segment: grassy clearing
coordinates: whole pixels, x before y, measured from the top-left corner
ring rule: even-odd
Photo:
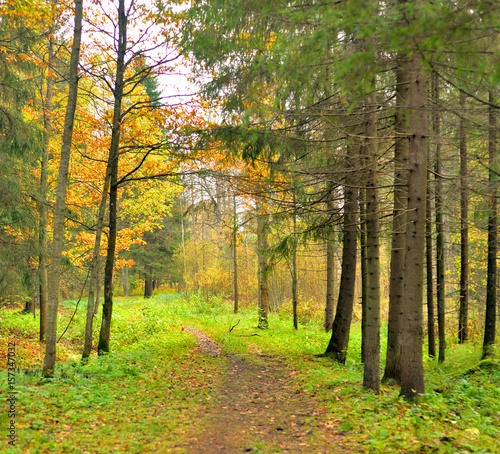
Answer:
[[[41,385],[39,375],[16,373],[17,406],[16,410],[17,444],[8,450],[6,428],[0,439],[1,451],[30,453],[55,452],[79,453],[136,452],[169,452],[182,438],[183,432],[200,417],[213,401],[212,387],[226,366],[225,358],[212,358],[196,353],[195,337],[181,330],[181,326],[190,326],[203,330],[228,352],[282,356],[290,366],[288,372],[299,394],[317,401],[318,413],[310,422],[342,434],[356,452],[496,453],[500,435],[500,373],[497,366],[479,368],[479,347],[473,344],[450,347],[446,363],[439,366],[435,360],[426,360],[427,394],[414,403],[400,399],[398,387],[384,386],[379,397],[362,389],[362,367],[359,363],[360,334],[358,325],[353,327],[350,355],[346,366],[337,365],[331,360],[314,356],[324,351],[329,337],[322,330],[320,321],[310,320],[294,331],[289,314],[270,314],[270,330],[257,330],[255,308],[243,308],[238,315],[232,314],[230,305],[217,298],[207,300],[195,294],[187,301],[175,296],[160,296],[148,301],[135,299],[118,301],[115,307],[112,344],[113,353],[104,357],[93,357],[86,366],[79,363],[85,308],[80,307],[60,346],[57,378]],[[36,340],[37,320],[3,309],[0,314],[2,355],[6,355],[7,342],[15,340],[17,365],[21,370],[41,368],[43,352]],[[61,309],[61,333],[72,313],[75,303],[67,302]],[[0,427],[8,427],[7,407],[4,402],[0,417]],[[0,384],[3,403],[10,392],[5,377]]]
[[[148,452],[164,452],[167,446],[171,447],[192,422],[195,415],[206,407],[212,397],[212,382],[217,371],[226,367],[224,358],[208,358],[195,352],[195,339],[180,330],[185,318],[179,315],[178,307],[164,297],[153,301],[125,301],[117,303],[113,327],[113,353],[100,358],[94,357],[85,365],[79,363],[84,310],[75,319],[60,350],[60,361],[55,379],[48,381],[40,381],[40,374],[24,374],[23,369],[40,369],[43,355],[36,339],[24,338],[37,329],[31,317],[8,311],[1,311],[2,345],[15,341],[17,366],[22,370],[16,374],[15,390],[17,394],[16,413],[17,440],[14,448],[8,446],[8,433],[5,428],[0,444],[0,452],[27,453],[63,452],[68,453]],[[71,302],[62,308],[60,327],[65,326],[72,312]],[[9,420],[6,404],[2,404],[0,427],[8,428]],[[3,396],[10,396],[5,372],[0,388]]]

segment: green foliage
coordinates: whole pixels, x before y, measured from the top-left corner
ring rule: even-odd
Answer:
[[[39,69],[31,57],[32,48],[40,45],[42,37],[19,17],[15,17],[3,1],[0,7],[0,160],[2,164],[0,171],[0,255],[0,299],[8,297],[21,301],[25,300],[32,291],[32,277],[29,269],[32,261],[38,254],[33,233],[36,229],[33,200],[29,197],[38,194],[37,179],[33,177],[33,168],[38,165],[37,161],[42,144],[42,122],[30,112],[40,88],[37,84]]]
[[[0,322],[2,330],[9,331],[14,331],[18,333],[23,336],[27,336],[34,332],[38,329],[38,321],[34,318],[32,314],[26,314],[19,311],[7,310],[2,310],[0,314]]]
[[[192,416],[211,399],[211,381],[216,369],[224,366],[224,358],[209,358],[193,354],[195,339],[180,329],[182,310],[165,296],[153,303],[149,301],[118,302],[115,309],[116,322],[113,326],[115,352],[102,357],[92,357],[87,364],[72,360],[58,364],[55,379],[41,382],[38,375],[18,373],[16,377],[17,405],[17,447],[7,452],[40,453],[49,451],[72,452],[163,452],[189,426]],[[2,313],[2,325],[21,335],[21,331],[31,328],[25,318],[14,314]],[[0,424],[6,425],[8,413],[2,408]],[[1,382],[2,392],[6,391],[6,379]],[[74,320],[82,330],[81,320]],[[132,329],[134,315],[137,327]]]
[[[359,324],[354,323],[347,363],[343,365],[316,355],[324,351],[330,334],[323,332],[320,320],[310,319],[294,330],[289,312],[269,313],[269,330],[257,330],[257,313],[254,307],[242,307],[238,314],[232,314],[232,304],[216,297],[205,298],[199,293],[181,299],[178,295],[159,295],[146,301],[139,299],[119,299],[115,304],[111,354],[92,358],[85,364],[78,362],[75,348],[84,323],[84,317],[75,316],[75,328],[69,330],[60,350],[73,348],[73,358],[59,363],[55,379],[41,383],[38,375],[21,373],[26,359],[19,350],[21,372],[17,374],[16,387],[18,393],[18,447],[9,452],[37,453],[48,452],[166,452],[181,441],[182,435],[194,421],[202,421],[207,407],[213,404],[213,387],[227,366],[225,357],[212,358],[196,352],[196,337],[180,328],[185,325],[199,329],[223,346],[223,352],[279,357],[284,365],[292,387],[296,393],[314,401],[317,411],[311,418],[311,427],[326,428],[355,452],[384,453],[419,452],[453,453],[466,452],[486,453],[495,451],[500,432],[498,422],[500,411],[500,372],[496,360],[480,361],[481,346],[475,344],[453,345],[444,364],[428,358],[425,363],[427,393],[412,403],[400,398],[398,387],[383,385],[379,396],[365,390],[361,386],[363,369],[359,362],[360,336]],[[36,322],[31,318],[4,309],[1,314],[2,334],[13,333],[19,340],[36,330]],[[62,304],[62,324],[66,323],[75,306],[75,301]],[[7,411],[1,411],[0,424],[6,425]],[[256,440],[255,448],[267,453],[263,444]],[[6,380],[0,383],[2,392],[6,392]]]
[[[283,311],[269,316],[269,330],[263,331],[256,328],[257,317],[253,309],[245,308],[237,314],[231,314],[229,304],[225,311],[215,319],[202,316],[198,320],[212,337],[225,346],[225,350],[264,355],[278,355],[287,361],[294,377],[296,391],[316,399],[319,406],[324,406],[326,422],[332,425],[334,431],[343,434],[355,451],[375,453],[426,452],[454,453],[459,452],[494,452],[496,440],[500,434],[498,427],[498,415],[500,411],[500,372],[497,367],[480,366],[480,345],[454,345],[449,349],[447,362],[443,365],[432,359],[427,359],[425,364],[427,393],[415,402],[409,402],[400,397],[398,387],[382,386],[381,394],[377,396],[361,388],[363,370],[360,360],[361,337],[359,324],[353,324],[347,362],[345,366],[339,365],[329,358],[317,358],[317,354],[323,353],[330,335],[323,332],[321,320],[311,320],[306,324],[301,324],[298,331],[294,331],[290,315]],[[315,422],[322,425],[324,420],[318,417]],[[238,325],[229,333],[229,329],[239,321]]]

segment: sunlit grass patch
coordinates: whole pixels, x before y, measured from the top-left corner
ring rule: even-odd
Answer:
[[[225,367],[225,359],[208,357],[195,352],[195,339],[180,330],[181,319],[160,304],[155,312],[153,301],[116,305],[116,323],[113,327],[115,349],[111,354],[100,357],[92,356],[86,365],[77,360],[58,362],[55,379],[42,381],[40,375],[25,374],[21,371],[17,374],[15,387],[17,395],[16,410],[17,443],[9,452],[35,453],[50,452],[157,452],[161,447],[171,444],[209,403],[213,396],[213,381],[220,375],[216,373]],[[0,424],[7,424],[7,412],[2,408]],[[2,395],[8,392],[6,381],[1,383]],[[131,331],[135,321],[137,326]]]

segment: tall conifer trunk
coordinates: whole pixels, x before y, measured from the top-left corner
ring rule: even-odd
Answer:
[[[490,90],[489,97],[489,169],[490,195],[489,200],[488,237],[487,270],[486,300],[485,323],[483,345],[482,358],[493,356],[493,346],[495,342],[496,328],[496,318],[497,290],[496,286],[497,278],[498,227],[497,214],[498,200],[497,202],[499,174],[499,160],[497,146],[497,113],[498,109],[495,106],[495,98]]]
[[[346,360],[354,302],[354,296],[356,273],[357,232],[358,220],[358,190],[355,186],[352,177],[352,169],[358,165],[359,161],[359,145],[356,141],[353,147],[351,158],[347,157],[347,174],[343,190],[344,196],[343,231],[341,274],[337,307],[332,327],[330,340],[324,355],[333,357],[340,363],[344,364]]]
[[[460,277],[459,308],[459,316],[458,343],[465,343],[468,335],[467,331],[468,323],[468,294],[469,266],[468,260],[469,242],[468,200],[469,202],[468,185],[467,145],[466,126],[464,117],[466,109],[466,98],[464,92],[460,92],[460,123],[459,127],[460,155],[460,195],[461,201],[460,220],[461,232]]]
[[[426,233],[426,286],[427,308],[427,320],[428,342],[428,356],[434,358],[436,355],[435,326],[434,317],[435,319],[434,310],[434,287],[433,258],[432,235],[432,214],[431,195],[428,188],[427,195]]]
[[[425,392],[424,379],[422,346],[423,338],[423,282],[425,235],[426,201],[427,185],[427,142],[428,138],[427,115],[427,96],[428,92],[427,75],[420,60],[420,53],[415,51],[412,56],[410,79],[410,99],[409,162],[408,185],[408,200],[404,286],[404,296],[402,304],[402,316],[405,324],[401,334],[401,394],[408,398]]]
[[[435,152],[434,156],[435,162],[435,207],[436,229],[436,282],[438,337],[439,341],[438,362],[444,362],[446,354],[445,319],[445,246],[444,231],[443,198],[442,161],[441,133],[439,109],[440,102],[439,89],[439,76],[434,72],[432,79],[432,88],[433,110],[432,115],[433,131],[435,143]]]
[[[335,261],[333,239],[333,234],[329,232],[326,242],[326,274],[327,272],[326,281],[326,296],[325,311],[324,328],[326,332],[331,331],[333,322],[334,312],[334,294],[335,272]]]
[[[406,247],[406,214],[408,193],[407,186],[408,150],[409,145],[408,134],[409,76],[409,60],[407,55],[398,55],[396,71],[396,101],[395,124],[394,161],[394,195],[392,239],[390,273],[389,296],[388,326],[386,360],[383,381],[394,380],[399,383],[401,376],[400,364],[401,346],[401,309],[404,285],[404,266]]]
[[[367,179],[366,192],[366,228],[367,232],[366,245],[366,289],[367,293],[366,308],[366,325],[364,345],[365,345],[363,386],[377,393],[380,391],[380,273],[379,240],[380,231],[379,226],[379,215],[377,181],[378,166],[377,137],[376,92],[367,94],[366,130],[365,157]]]
[[[327,232],[326,245],[326,293],[324,326],[325,332],[331,332],[334,317],[335,303],[335,283],[336,277],[335,264],[334,231],[332,226]],[[327,202],[328,213],[331,217],[335,209],[334,194],[334,187],[330,184]]]
[[[367,353],[367,348],[366,341],[367,337],[366,333],[367,317],[367,281],[368,283],[367,274],[367,239],[366,216],[366,203],[360,202],[360,252],[361,284],[361,308],[362,312],[361,317],[361,363],[364,364]],[[366,200],[366,196],[360,196],[360,200]],[[365,190],[359,191],[364,194]]]

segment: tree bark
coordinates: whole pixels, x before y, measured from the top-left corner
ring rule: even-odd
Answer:
[[[460,107],[461,113],[459,129],[460,153],[460,185],[461,207],[460,221],[461,229],[461,258],[460,275],[459,316],[458,343],[465,343],[468,335],[468,291],[469,267],[468,260],[469,242],[468,235],[469,231],[468,224],[468,203],[469,199],[468,188],[467,143],[465,118],[463,117],[466,109],[466,98],[464,92],[460,92]]]
[[[408,399],[425,392],[423,364],[422,339],[422,313],[424,256],[425,242],[425,225],[427,182],[427,143],[428,137],[427,114],[427,75],[423,70],[423,66],[420,60],[420,53],[414,51],[411,63],[410,86],[410,99],[409,162],[408,185],[408,200],[404,286],[404,296],[402,306],[402,315],[405,325],[401,335],[401,394]]]
[[[367,274],[367,239],[366,216],[366,203],[359,203],[360,207],[360,237],[361,285],[361,308],[362,312],[361,317],[361,363],[364,364],[367,355],[366,348],[366,342],[367,300],[367,281],[368,283]],[[359,198],[366,201],[366,196],[364,196]],[[364,190],[361,191],[364,195]]]
[[[401,380],[401,365],[400,361],[401,349],[401,309],[404,285],[404,266],[406,247],[406,232],[408,192],[407,186],[408,152],[409,148],[408,131],[409,80],[410,72],[408,56],[400,55],[397,60],[396,77],[396,97],[394,159],[394,191],[393,224],[391,254],[389,294],[388,326],[386,360],[383,381],[395,380],[399,384]]]
[[[292,298],[293,320],[294,329],[298,331],[298,315],[297,311],[298,305],[298,296],[297,289],[298,285],[297,278],[297,247],[298,243],[296,233],[297,226],[296,201],[295,189],[293,192],[293,204],[294,208],[293,219],[293,240],[292,263]]]
[[[367,180],[366,195],[366,215],[367,245],[366,270],[367,284],[366,317],[364,371],[363,386],[379,394],[380,389],[380,273],[379,240],[380,231],[379,226],[379,215],[377,181],[378,164],[377,145],[377,131],[376,98],[375,92],[367,94],[366,131],[365,150],[366,156],[365,160]]]
[[[499,165],[496,129],[497,131],[497,110],[494,106],[495,98],[490,90],[489,97],[489,172],[490,192],[488,226],[487,277],[485,323],[482,355],[482,359],[493,356],[496,331],[496,308],[497,300],[496,296],[497,290],[496,286],[497,276],[498,227],[497,216],[498,175]]]
[[[61,156],[57,182],[56,197],[53,218],[53,239],[51,251],[51,262],[48,279],[49,297],[47,315],[47,332],[46,345],[43,369],[43,375],[47,377],[53,377],[56,359],[57,325],[61,273],[61,263],[64,235],[64,228],[67,185],[71,147],[77,99],[79,78],[78,71],[82,30],[82,19],[83,13],[82,0],[75,0],[74,32],[70,63],[69,78],[69,88],[61,149]]]
[[[97,317],[100,304],[101,293],[102,287],[102,263],[103,257],[99,254],[98,261],[97,270],[96,287],[96,291],[94,315]]]
[[[269,270],[269,266],[266,254],[269,248],[268,237],[268,221],[265,213],[261,212],[261,210],[258,206],[257,223],[258,247],[258,264],[259,298],[258,327],[262,329],[268,329],[269,293],[268,278]]]
[[[145,278],[144,283],[145,281],[144,288],[144,298],[151,298],[153,293],[153,288],[154,284],[151,267],[147,266],[146,265],[145,274]]]
[[[427,194],[426,233],[426,283],[427,289],[426,293],[427,301],[427,320],[428,342],[428,356],[434,358],[436,355],[436,347],[434,315],[434,288],[433,283],[434,279],[433,266],[432,228],[432,214],[431,195],[428,189]]]
[[[345,364],[347,354],[354,302],[354,295],[356,276],[357,224],[358,226],[358,190],[352,183],[352,169],[355,168],[358,161],[358,144],[356,143],[353,152],[355,162],[348,162],[347,174],[344,187],[343,239],[341,273],[339,288],[339,292],[336,312],[332,327],[331,336],[326,350],[324,355],[331,356],[341,364]]]
[[[103,312],[98,347],[98,354],[101,355],[109,352],[110,346],[111,324],[113,305],[113,279],[117,231],[117,209],[119,154],[119,150],[122,113],[122,102],[124,87],[123,87],[125,60],[125,55],[127,44],[127,18],[125,12],[124,0],[119,0],[118,15],[118,32],[119,36],[116,73],[114,92],[114,101],[113,122],[109,158],[111,161],[111,169],[109,201],[109,229],[107,254],[105,266],[104,285],[104,297]]]
[[[444,232],[443,199],[442,164],[440,116],[438,110],[440,101],[439,98],[439,79],[437,73],[434,73],[432,79],[433,116],[432,120],[433,124],[433,131],[435,138],[435,152],[434,156],[435,162],[435,206],[436,228],[436,285],[437,307],[438,333],[439,343],[438,362],[444,362],[446,354],[445,319],[445,243]]]
[[[108,192],[111,179],[111,174],[112,162],[109,155],[106,171],[104,184],[101,196],[101,200],[98,211],[98,216],[96,226],[96,231],[92,258],[90,267],[89,280],[89,292],[87,302],[87,309],[84,346],[82,352],[82,361],[90,356],[92,348],[93,338],[93,320],[97,308],[96,293],[100,284],[99,280],[100,264],[100,259],[101,241],[105,215]]]
[[[334,252],[335,254],[333,239],[330,232],[326,241],[326,265],[327,269],[326,284],[326,298],[325,311],[324,328],[326,332],[330,332],[332,328],[334,315],[334,310],[335,272],[335,259]]]
[[[48,166],[50,149],[51,125],[51,116],[53,109],[53,92],[54,80],[52,73],[55,58],[53,32],[53,27],[49,27],[48,50],[48,59],[47,63],[48,71],[46,79],[46,91],[44,111],[44,144],[42,152],[41,166],[40,187],[41,197],[39,227],[39,243],[40,247],[39,266],[39,289],[40,311],[40,321],[39,338],[40,342],[45,342],[47,319],[48,297],[48,276],[47,272],[48,268],[47,260],[48,248],[47,234],[48,226]]]
[[[233,194],[233,236],[232,240],[233,246],[233,284],[234,314],[238,313],[239,307],[238,277],[238,267],[237,244],[238,218],[237,213],[236,194],[236,190]]]

